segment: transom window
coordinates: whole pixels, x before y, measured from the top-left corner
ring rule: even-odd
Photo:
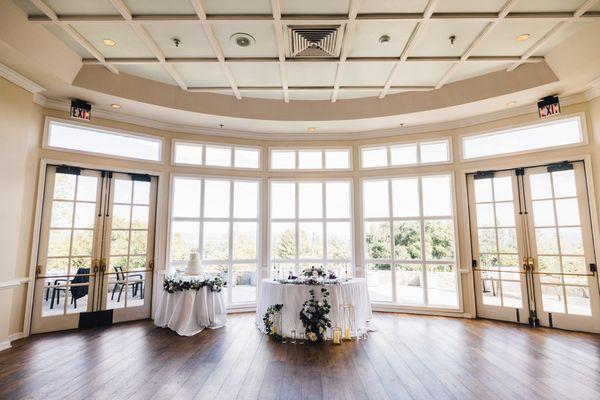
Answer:
[[[163,139],[139,134],[124,133],[80,124],[61,122],[49,119],[45,141],[45,147],[69,151],[95,154],[117,158],[127,158],[147,161],[162,162]]]
[[[363,201],[364,262],[371,299],[376,302],[391,302],[399,304],[414,305],[438,306],[458,308],[457,278],[452,187],[451,175],[405,177],[363,180]]]
[[[261,156],[261,152],[260,148],[233,146],[192,142],[174,141],[173,148],[173,164],[219,167],[247,169],[260,169]]]
[[[447,163],[451,161],[451,155],[449,143],[449,139],[414,143],[404,143],[385,145],[362,147],[360,151],[361,159],[361,169],[397,167],[425,164]]]
[[[203,264],[205,272],[221,276],[228,281],[228,299],[230,303],[250,303],[255,301],[258,259],[259,217],[259,181],[253,180],[189,177],[178,176],[173,178],[172,189],[172,200],[169,257],[171,270],[182,270],[186,268],[190,252],[198,248],[203,256]]]
[[[273,170],[351,170],[351,165],[350,148],[339,148],[317,149],[313,148],[295,149],[270,149],[270,168]]]
[[[490,133],[467,136],[463,137],[462,142],[463,159],[467,160],[499,156],[509,154],[529,152],[558,147],[572,146],[585,143],[585,138],[581,118],[578,116],[525,126],[513,129]]]
[[[344,276],[352,273],[352,226],[351,181],[329,181],[272,181],[270,187],[270,246],[272,274],[287,274],[289,270],[297,273],[303,269],[313,265],[322,265]]]

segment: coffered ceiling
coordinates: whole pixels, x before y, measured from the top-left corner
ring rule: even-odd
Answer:
[[[384,97],[391,93],[436,90],[447,84],[496,71],[512,70],[525,63],[537,63],[582,24],[600,24],[600,0],[254,0],[14,0],[28,15],[29,23],[43,25],[80,56],[85,64],[102,65],[113,73],[125,73],[177,86],[183,91],[221,93],[241,98],[248,97],[278,99],[283,101],[308,100],[336,100],[364,97]],[[318,55],[311,57],[294,56],[290,48],[294,35],[292,28],[313,30],[327,28],[336,34],[310,43]],[[332,39],[333,56],[318,50]]]

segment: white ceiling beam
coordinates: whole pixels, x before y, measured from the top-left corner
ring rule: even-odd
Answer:
[[[400,64],[406,61],[409,53],[414,46],[420,34],[422,27],[431,17],[438,0],[429,0],[423,14],[423,20],[417,23],[410,36],[399,58],[390,72],[383,88],[378,98],[384,98],[388,92]]]
[[[345,25],[345,30],[338,64],[334,81],[334,87],[331,96],[331,102],[336,102],[343,72],[344,65],[350,50],[352,39],[355,29],[355,20],[358,13],[360,2],[362,0],[351,0],[350,3],[348,15],[348,21]]]
[[[521,56],[471,56],[466,59],[462,60],[463,63],[492,62],[516,62],[521,60]],[[107,62],[117,65],[138,64],[156,64],[161,62],[157,58],[153,57],[131,58],[128,57],[124,58],[106,58]],[[207,57],[180,57],[176,58],[165,58],[165,64],[199,63],[217,63],[221,62],[217,58]],[[407,57],[404,62],[460,62],[462,57],[437,56],[420,56],[418,57]],[[394,63],[399,59],[396,57],[347,57],[345,63]],[[253,57],[249,58],[225,58],[226,64],[235,63],[278,63],[281,59],[274,57]],[[337,64],[340,58],[313,58],[309,59],[299,58],[288,58],[285,63],[322,64]],[[527,63],[537,63],[546,60],[541,56],[532,56],[522,62]],[[101,64],[97,59],[83,59],[83,64],[94,65]]]
[[[206,14],[200,0],[190,0],[190,2],[202,24],[205,34],[211,45],[213,51],[218,60],[225,75],[230,84],[232,91],[237,99],[241,99],[241,94],[238,88],[232,73],[225,61],[225,57],[213,31],[211,26],[207,20]]]
[[[126,5],[122,0],[110,0],[112,4],[118,11],[125,20],[150,51],[153,53],[157,60],[171,77],[178,85],[182,90],[187,91],[187,85],[173,67],[172,65],[166,64],[166,58],[156,43],[147,32],[143,25],[139,24],[132,24],[132,14]]]
[[[120,73],[114,66],[107,62],[104,56],[86,39],[69,24],[65,24],[60,26],[67,34],[91,54],[104,66],[110,71],[115,74]],[[43,0],[30,0],[30,2],[47,16],[51,21],[58,21],[58,16]]]
[[[271,0],[271,5],[274,23],[276,43],[278,54],[280,73],[280,77],[282,84],[282,89],[285,103],[289,103],[288,79],[286,63],[285,48],[285,43],[283,31],[283,25],[281,21],[281,6],[279,0]]]
[[[341,86],[337,89],[341,92],[346,92],[350,91],[355,92],[372,92],[381,90],[381,86]],[[333,90],[333,86],[313,86],[309,87],[288,87],[289,92],[320,92]],[[237,87],[242,92],[281,92],[281,86],[267,86],[265,87]],[[435,86],[394,86],[389,89],[396,92],[401,91],[426,91],[433,90]],[[194,92],[219,92],[230,91],[231,87],[190,87],[187,91]]]
[[[580,19],[590,8],[596,4],[600,0],[588,0],[580,6],[573,14],[571,18],[565,21],[560,22],[554,26],[551,30],[544,35],[535,43],[521,56],[521,60],[511,65],[508,69],[509,72],[515,69],[531,56],[550,40],[558,33],[574,22]]]
[[[40,24],[94,24],[107,23],[111,24],[126,23],[125,19],[120,15],[61,15],[54,19],[44,16],[33,15],[28,17],[29,22]],[[162,14],[142,14],[133,16],[132,23],[145,24],[163,24],[167,23],[184,24],[200,24],[204,21],[199,19],[197,14],[176,15]],[[315,15],[281,15],[282,24],[340,24],[349,22],[348,15],[336,15],[319,14]],[[205,20],[213,24],[234,24],[242,22],[253,23],[273,23],[274,17],[270,14],[220,14],[216,15],[207,15]],[[462,12],[460,13],[433,13],[429,19],[439,21],[486,21],[491,22],[499,18],[498,13],[482,12]],[[423,22],[425,16],[421,13],[387,13],[383,14],[358,14],[355,19],[378,22],[391,22],[406,21]],[[545,20],[558,22],[571,20],[574,14],[570,12],[528,12],[526,13],[509,13],[504,19],[535,20]],[[580,17],[589,20],[600,20],[600,12],[587,12]]]
[[[504,5],[498,15],[498,19],[488,23],[484,28],[477,36],[462,55],[459,61],[454,63],[438,82],[436,85],[437,90],[447,83],[462,64],[467,61],[477,46],[487,37],[488,37],[493,30],[510,12],[520,0],[508,0]]]

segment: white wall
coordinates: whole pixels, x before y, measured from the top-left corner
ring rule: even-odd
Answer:
[[[22,332],[25,309],[27,285],[21,281],[28,276],[29,258],[32,237],[33,213],[35,206],[36,189],[42,128],[42,108],[32,102],[32,94],[1,78],[0,79],[0,159],[2,163],[0,170],[0,348],[7,345],[8,340]]]

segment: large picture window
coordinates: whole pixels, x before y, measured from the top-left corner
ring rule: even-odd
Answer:
[[[286,274],[290,271],[296,272],[313,265],[322,265],[344,276],[352,273],[353,246],[351,192],[351,182],[347,180],[328,181],[271,181],[270,190],[270,241],[271,273]]]
[[[458,308],[458,300],[452,186],[451,175],[436,176],[406,177],[364,180],[362,185],[363,203],[364,262],[371,300],[375,302],[388,302],[398,304]]]
[[[259,182],[255,180],[208,178],[177,176],[172,180],[172,203],[169,253],[170,267],[172,271],[185,269],[190,251],[198,248],[203,256],[204,269],[208,273],[220,275],[228,281],[228,302],[233,303],[253,303],[256,298],[257,269],[258,263],[259,213]]]

